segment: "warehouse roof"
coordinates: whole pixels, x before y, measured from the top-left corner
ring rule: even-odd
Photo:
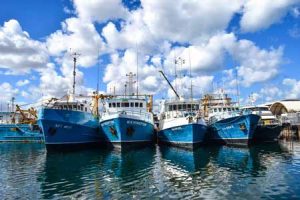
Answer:
[[[288,100],[284,100],[273,103],[270,108],[271,112],[276,115],[280,115],[284,113],[299,112],[300,112],[300,100],[298,99],[286,99]]]

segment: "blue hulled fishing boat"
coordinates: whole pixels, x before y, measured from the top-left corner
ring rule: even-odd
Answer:
[[[159,143],[164,143],[182,147],[192,148],[196,145],[203,143],[204,141],[207,130],[207,126],[205,121],[200,112],[200,102],[193,99],[192,94],[190,100],[185,100],[179,96],[179,95],[162,71],[160,72],[163,76],[175,94],[177,99],[164,102],[160,116],[159,123],[159,130],[157,135]],[[192,89],[192,82],[191,84],[191,91]]]
[[[104,109],[100,117],[100,125],[103,133],[104,133],[107,143],[115,147],[121,147],[128,144],[137,145],[145,143],[149,143],[153,142],[154,132],[154,126],[153,115],[151,111],[152,103],[152,96],[142,95],[134,95],[132,92],[133,83],[132,78],[133,74],[129,72],[129,95],[114,95],[110,98],[106,99]],[[150,101],[148,104],[148,100]]]
[[[73,76],[73,91],[71,95],[68,95],[61,99],[57,99],[53,98],[43,105],[39,111],[38,118],[38,123],[41,128],[44,135],[45,144],[47,148],[53,148],[71,146],[98,144],[103,140],[103,135],[99,134],[98,107],[98,102],[97,95],[95,95],[94,102],[88,102],[86,98],[78,97],[77,96],[75,100],[75,92],[76,60],[79,54],[75,53],[73,55],[74,67]]]
[[[98,118],[93,113],[90,109],[89,103],[85,100],[81,101],[72,99],[68,100],[58,100],[52,103],[45,105],[39,110],[38,119],[38,123],[41,128],[44,135],[45,143],[47,148],[56,147],[62,147],[68,145],[78,145],[97,144],[101,142],[101,134],[99,134],[99,127]]]
[[[160,115],[159,131],[157,135],[159,143],[165,143],[170,144],[176,146],[188,147],[192,147],[193,145],[200,144],[204,142],[205,135],[207,131],[207,126],[204,120],[201,116],[199,112],[199,102],[191,100],[177,100],[172,101],[166,101],[163,107],[163,111]]]
[[[225,95],[221,94],[221,97],[218,99],[209,99],[215,103],[222,103],[208,107],[208,122],[210,129],[208,139],[211,142],[216,142],[228,144],[248,144],[252,140],[254,131],[260,119],[260,116],[253,114],[249,112],[244,112],[240,111],[238,107],[233,105],[230,100],[232,100]]]
[[[14,106],[13,102],[12,104],[12,110],[16,109],[13,113],[13,111],[4,111],[0,112],[0,142],[43,142],[43,135],[40,130],[40,129],[36,123],[36,112],[33,108],[25,109],[21,109],[18,105]]]

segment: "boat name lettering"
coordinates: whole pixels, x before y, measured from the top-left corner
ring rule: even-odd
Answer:
[[[177,127],[175,128],[170,129],[173,131],[182,130],[182,127]]]
[[[127,124],[133,124],[142,126],[146,126],[146,123],[137,121],[127,121]]]
[[[60,124],[55,124],[55,127],[58,128],[71,129],[72,127],[73,126]]]
[[[105,126],[109,126],[114,125],[114,122],[112,121],[109,121],[105,122],[101,125]]]
[[[228,130],[229,129],[233,129],[234,127],[235,126],[231,125],[224,128],[224,129]]]

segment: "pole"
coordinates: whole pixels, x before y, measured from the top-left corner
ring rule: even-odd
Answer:
[[[137,83],[136,88],[137,92],[135,93],[137,93],[137,97],[138,97],[139,89],[139,81],[138,83],[139,79],[138,62],[138,48],[136,44],[136,48],[137,52],[135,53],[137,53],[136,58],[136,65],[137,69],[135,70],[137,71],[136,75],[137,73],[136,78],[136,85]]]

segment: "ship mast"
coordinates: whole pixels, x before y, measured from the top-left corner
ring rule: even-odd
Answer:
[[[73,87],[72,85],[73,89],[72,93],[73,95],[73,99],[75,96],[75,92],[76,78],[76,65],[77,59],[80,55],[81,54],[75,52],[72,54],[73,58],[73,64],[74,62],[73,69]]]
[[[133,81],[133,77],[137,75],[135,74],[134,74],[131,72],[128,74],[125,75],[128,77],[128,82],[126,82],[126,85],[128,85],[128,92],[129,96],[134,95],[133,84],[137,82],[135,81]],[[138,97],[138,94],[137,95]]]

